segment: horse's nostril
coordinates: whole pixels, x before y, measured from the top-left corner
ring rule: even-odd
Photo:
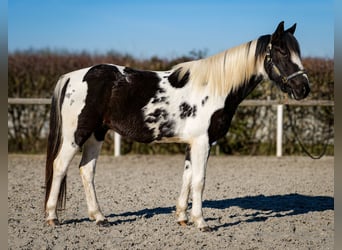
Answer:
[[[303,86],[305,87],[303,88],[305,88],[307,92],[310,92],[310,85],[308,84]]]
[[[307,97],[310,92],[310,88],[305,86],[303,86],[304,99],[306,97]]]

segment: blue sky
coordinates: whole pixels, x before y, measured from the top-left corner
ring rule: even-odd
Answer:
[[[99,1],[81,0],[9,0],[8,5],[8,45],[9,53],[18,50],[48,48],[54,50],[66,50],[80,52],[84,50],[93,53],[105,53],[112,50],[122,53],[128,53],[139,58],[147,58],[155,55],[160,57],[172,59],[179,56],[188,55],[191,50],[207,50],[207,54],[211,55],[231,47],[257,38],[261,35],[272,33],[280,21],[285,20],[285,28],[297,22],[296,36],[300,43],[303,56],[334,58],[334,0],[289,0],[285,1],[275,0],[236,0],[226,1],[222,0],[158,1],[149,0],[141,1],[134,0],[128,1],[103,0]]]

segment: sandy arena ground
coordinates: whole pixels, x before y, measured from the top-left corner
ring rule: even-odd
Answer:
[[[184,227],[178,225],[175,221],[175,204],[180,190],[184,157],[180,155],[172,156],[150,156],[140,155],[115,158],[108,156],[100,156],[95,179],[99,202],[110,223],[109,227],[99,227],[88,219],[85,197],[78,168],[80,156],[76,156],[68,171],[68,188],[66,210],[59,216],[62,226],[52,227],[45,225],[43,207],[44,185],[44,156],[8,155],[8,249],[282,249],[333,249],[334,235],[334,192],[333,187],[334,157],[325,157],[319,160],[313,160],[307,157],[234,157],[228,156],[210,157],[208,165],[206,187],[204,194],[204,215],[213,232],[201,232],[192,225]]]

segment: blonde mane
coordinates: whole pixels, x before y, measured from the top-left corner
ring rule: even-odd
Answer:
[[[198,60],[181,63],[173,67],[174,70],[179,70],[178,76],[180,80],[188,71],[190,74],[189,84],[193,85],[196,90],[207,86],[211,94],[216,95],[226,95],[237,88],[240,85],[245,83],[252,75],[257,73],[259,65],[261,65],[263,61],[262,57],[255,58],[255,54],[257,41],[256,40],[243,44],[207,58]]]

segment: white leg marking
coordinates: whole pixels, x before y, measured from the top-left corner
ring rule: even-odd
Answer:
[[[203,217],[202,208],[202,197],[205,184],[205,179],[207,159],[208,159],[209,147],[208,139],[207,135],[195,139],[191,145],[191,151],[192,173],[192,186],[193,204],[191,213],[191,217],[193,221],[197,226],[198,228],[203,229],[207,229],[209,228]]]
[[[176,207],[176,211],[177,221],[183,224],[188,221],[188,216],[187,218],[186,212],[188,205],[188,201],[190,190],[190,188],[192,173],[191,161],[187,160],[185,160],[184,170],[183,175],[183,181],[179,198],[178,199]],[[187,152],[188,155],[191,152]]]
[[[97,159],[102,145],[102,142],[97,141],[93,134],[85,143],[83,149],[82,159],[80,165],[80,173],[82,180],[85,192],[88,209],[88,215],[91,220],[96,220],[96,222],[103,221],[106,219],[100,209],[97,198],[95,190],[94,179],[96,164]]]
[[[49,198],[47,202],[46,209],[47,216],[46,221],[57,219],[56,209],[58,197],[62,180],[66,174],[68,167],[70,163],[78,149],[77,147],[72,146],[72,142],[64,141],[61,146],[61,148],[53,164],[53,178]]]

